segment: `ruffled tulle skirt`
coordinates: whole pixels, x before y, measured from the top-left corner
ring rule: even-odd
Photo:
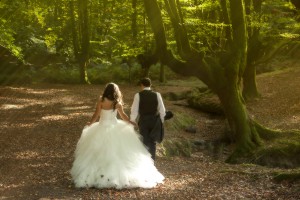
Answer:
[[[117,120],[113,122],[106,123],[98,122],[84,129],[76,147],[75,154],[75,159],[71,171],[71,175],[76,187],[116,188],[118,189],[125,188],[136,188],[134,187],[150,188],[154,187],[159,183],[163,183],[164,176],[159,172],[155,166],[151,156],[141,141],[139,135],[134,130],[133,126],[121,120]]]

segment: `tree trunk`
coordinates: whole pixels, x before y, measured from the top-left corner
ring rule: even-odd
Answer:
[[[76,60],[78,61],[79,59],[79,45],[77,32],[76,27],[75,17],[74,10],[74,5],[73,0],[72,0],[70,1],[69,2],[69,6],[70,20],[72,35],[72,39],[74,55]]]
[[[132,0],[132,6],[133,12],[131,17],[132,19],[131,30],[132,28],[132,35],[134,42],[136,42],[137,36],[137,0]]]
[[[259,39],[260,29],[259,27],[251,27],[252,21],[248,21],[248,31],[249,35],[248,42],[248,48],[247,63],[243,76],[243,95],[244,99],[251,99],[256,98],[260,96],[257,88],[256,81],[256,68],[255,63],[261,55],[261,51],[260,50],[262,46],[262,45]],[[253,1],[253,10],[256,16],[258,16],[257,20],[259,21],[260,19],[262,0],[255,0],[257,1]],[[247,14],[251,15],[251,7],[250,0],[247,0]]]
[[[187,32],[185,28],[181,9],[180,2],[177,0],[164,0],[168,14],[169,15],[174,29],[174,33],[178,51],[180,56],[183,58],[185,58],[189,56],[191,52],[191,47],[188,39]]]
[[[225,45],[224,43],[223,47],[224,45],[226,50],[227,44],[232,42],[232,36],[230,26],[230,22],[227,6],[227,0],[220,0],[220,2],[222,13],[222,20],[226,26],[225,27]]]
[[[292,4],[295,5],[296,8],[299,9],[300,9],[300,1],[298,0],[291,0]]]
[[[230,1],[231,18],[232,26],[232,40],[229,47],[231,51],[230,56],[226,65],[219,63],[216,58],[212,59],[208,57],[203,58],[203,55],[191,49],[190,57],[186,57],[184,62],[175,58],[171,52],[167,50],[167,46],[165,34],[160,11],[156,0],[144,0],[146,10],[156,41],[156,51],[159,58],[162,63],[167,65],[174,71],[183,75],[191,76],[192,75],[197,77],[201,80],[218,95],[222,104],[233,134],[234,139],[237,143],[237,147],[235,153],[229,158],[233,162],[235,155],[246,154],[260,144],[260,139],[244,105],[242,96],[239,88],[241,77],[245,69],[246,62],[247,42],[247,34],[244,9],[242,0],[234,0]]]
[[[244,155],[254,150],[257,146],[261,145],[261,140],[251,119],[248,114],[247,110],[243,102],[243,99],[240,93],[239,89],[237,85],[233,83],[226,83],[225,89],[224,87],[223,90],[217,91],[218,96],[221,102],[228,121],[230,127],[232,132],[233,140],[237,143],[236,149],[234,154],[229,157],[229,161],[234,162],[236,157],[240,155]]]
[[[260,95],[257,88],[256,79],[256,67],[247,63],[247,65],[244,72],[243,77],[243,93],[242,93],[245,100],[248,100],[256,98],[260,96]]]
[[[165,81],[165,65],[161,64],[160,67],[160,79],[159,79],[161,83],[164,83]]]
[[[89,25],[88,6],[88,0],[78,0],[78,8],[79,12],[78,15],[80,28],[80,32],[81,40],[80,39],[81,46],[81,50],[79,56],[79,57],[80,79],[81,83],[89,83],[89,82],[86,69],[89,61],[89,48],[90,44],[89,33]]]

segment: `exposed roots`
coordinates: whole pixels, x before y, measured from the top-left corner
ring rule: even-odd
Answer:
[[[273,130],[263,126],[256,121],[252,121],[251,132],[251,141],[247,141],[243,144],[239,144],[236,149],[229,157],[225,162],[234,163],[240,163],[244,162],[249,163],[253,163],[271,167],[295,168],[300,167],[300,130],[283,131],[277,130]]]
[[[296,136],[300,134],[300,130],[290,130],[286,131],[270,129],[264,126],[253,120],[253,123],[258,133],[261,138],[267,141],[277,139],[275,138],[290,137]]]

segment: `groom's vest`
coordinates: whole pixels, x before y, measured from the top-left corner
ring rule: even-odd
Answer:
[[[144,90],[140,92],[139,93],[139,99],[140,97],[139,104],[139,113],[141,116],[150,115],[156,115],[158,112],[157,107],[158,109],[158,104],[157,95],[156,93],[150,90]]]

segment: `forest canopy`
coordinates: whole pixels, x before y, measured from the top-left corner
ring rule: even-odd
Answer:
[[[148,66],[154,65],[153,78],[163,80],[155,60],[151,56],[156,46],[153,32],[142,0],[106,0],[102,1],[94,0],[43,0],[39,1],[35,0],[18,1],[14,0],[5,0],[0,2],[0,32],[1,58],[6,64],[2,62],[0,82],[4,84],[16,81],[38,82],[73,83],[81,82],[102,83],[107,82],[111,74],[116,78],[126,81],[139,77],[148,73]],[[180,17],[189,39],[190,46],[203,54],[214,56],[226,52],[228,40],[226,34],[231,22],[226,22],[226,15],[223,11],[224,1],[210,0],[186,0],[172,1],[160,0],[158,1],[169,47],[176,56],[181,53],[177,46],[178,37],[173,30],[174,18],[169,13],[172,3],[180,4]],[[266,61],[274,54],[282,56],[294,56],[299,48],[299,12],[297,8],[297,1],[277,0],[273,1],[267,0],[261,1],[261,6],[257,9],[251,0],[245,1],[246,9],[246,15],[250,39],[259,27],[259,33],[254,51],[259,55],[248,55],[254,64]],[[25,66],[9,64],[6,55],[10,55],[15,62],[22,62]],[[167,78],[174,78],[174,74],[167,69]]]

